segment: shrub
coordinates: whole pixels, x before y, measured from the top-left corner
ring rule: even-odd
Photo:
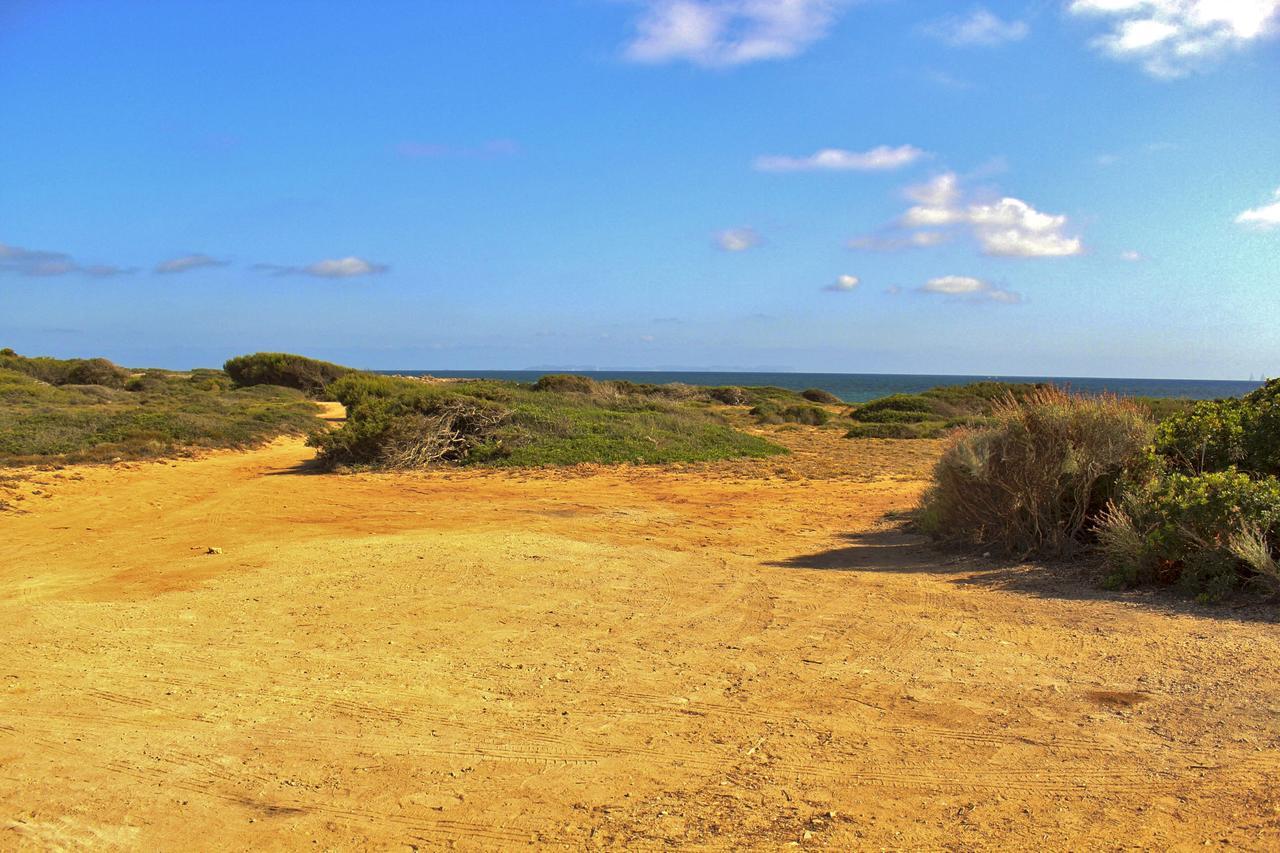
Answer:
[[[711,401],[733,406],[744,406],[749,404],[750,398],[744,389],[735,386],[707,388],[706,393]]]
[[[912,423],[891,422],[887,423],[867,423],[855,422],[847,431],[844,437],[849,438],[919,439],[928,438],[938,438],[942,436],[946,426],[943,422]]]
[[[562,393],[580,393],[589,394],[596,390],[598,384],[590,378],[578,375],[566,374],[553,374],[540,377],[532,386],[535,391],[548,391]]]
[[[51,385],[98,385],[114,388],[122,388],[130,375],[128,371],[103,358],[81,359],[58,359],[46,357],[24,357],[7,348],[0,352],[0,367],[22,373]]]
[[[1275,556],[1280,545],[1275,535],[1280,523],[1280,481],[1273,477],[1253,478],[1235,469],[1191,475],[1179,472],[1161,474],[1130,488],[1101,515],[1098,525],[1099,543],[1113,571],[1108,583],[1115,586],[1131,586],[1147,582],[1173,583],[1204,601],[1218,600],[1251,577],[1278,589]]]
[[[1155,442],[1156,450],[1178,469],[1190,473],[1224,470],[1232,466],[1254,475],[1280,475],[1280,380],[1271,380],[1243,398],[1200,402],[1184,412],[1171,416],[1161,423]]]
[[[329,384],[355,371],[350,368],[293,354],[261,352],[229,359],[224,365],[224,369],[238,387],[246,387],[258,385],[274,385],[297,389],[312,398],[322,397]]]
[[[796,423],[817,426],[826,424],[831,415],[824,409],[818,406],[810,404],[802,404],[784,405],[770,401],[756,405],[750,410],[750,414],[756,417],[758,422],[766,424]]]
[[[1191,473],[1223,470],[1242,461],[1245,457],[1244,436],[1245,432],[1244,423],[1245,405],[1242,400],[1229,399],[1199,402],[1186,412],[1165,419],[1156,430],[1154,449],[1179,469]]]
[[[1041,387],[1016,399],[1011,395],[993,409],[991,427],[962,429],[935,468],[933,484],[923,499],[920,525],[934,536],[994,547],[1004,552],[1024,556],[1069,554],[1083,545],[1097,518],[1117,492],[1121,475],[1140,462],[1151,435],[1151,422],[1141,409],[1133,403],[1111,396],[1076,396],[1052,387]]]
[[[835,395],[822,389],[814,388],[804,390],[800,393],[803,398],[812,402],[827,405],[842,405],[843,401]]]

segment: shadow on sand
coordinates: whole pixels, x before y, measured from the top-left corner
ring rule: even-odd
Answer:
[[[909,533],[900,524],[841,536],[849,544],[823,551],[765,563],[775,567],[831,571],[938,575],[956,585],[1007,591],[1047,598],[1083,601],[1105,601],[1141,606],[1169,614],[1252,622],[1280,624],[1280,611],[1274,601],[1259,601],[1256,596],[1241,595],[1240,600],[1214,605],[1203,605],[1177,596],[1171,589],[1110,591],[1100,587],[1102,568],[1094,561],[1010,562],[987,556],[942,550],[931,544],[927,538]]]

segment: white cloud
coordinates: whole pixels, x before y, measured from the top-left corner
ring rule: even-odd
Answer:
[[[1093,41],[1095,47],[1117,59],[1138,62],[1147,73],[1159,78],[1176,78],[1203,67],[1230,51],[1243,49],[1251,43],[1275,35],[1280,14],[1280,0],[1072,0],[1068,7],[1072,14],[1106,18],[1111,30]]]
[[[1068,220],[1067,216],[1043,213],[1021,199],[1004,197],[992,202],[982,202],[966,199],[955,173],[946,172],[925,183],[906,189],[906,196],[915,203],[898,220],[897,227],[905,232],[890,236],[864,236],[849,241],[850,248],[880,250],[929,246],[944,242],[949,236],[948,228],[967,227],[988,256],[1043,257],[1078,255],[1084,251],[1081,239],[1067,234]]]
[[[972,46],[996,46],[1025,38],[1029,32],[1029,26],[1023,21],[1005,21],[983,7],[978,7],[966,15],[951,16],[931,22],[924,27],[925,33],[950,45],[959,47]]]
[[[756,170],[774,172],[810,171],[824,170],[841,171],[884,171],[897,169],[909,165],[926,156],[927,152],[908,144],[894,147],[882,145],[864,152],[857,152],[841,149],[823,149],[809,156],[799,157],[770,155],[758,157],[754,164]]]
[[[253,269],[271,273],[278,276],[300,274],[325,278],[349,278],[383,273],[390,269],[387,265],[368,261],[354,256],[344,258],[323,260],[304,266],[293,266],[268,263],[253,264]]]
[[[916,289],[921,293],[944,296],[974,302],[994,302],[1004,304],[1016,304],[1021,302],[1021,295],[1016,292],[994,286],[981,279],[965,276],[950,275],[930,279],[923,285]]]
[[[302,272],[313,276],[335,278],[344,278],[362,276],[381,273],[389,269],[386,265],[375,263],[353,256],[339,259],[328,259],[319,261],[302,268]]]
[[[197,253],[177,257],[161,262],[155,267],[154,272],[162,274],[168,274],[179,273],[201,268],[225,266],[227,262],[216,259],[204,254]]]
[[[860,285],[861,281],[857,276],[846,274],[842,274],[832,283],[822,289],[831,292],[850,292],[856,289]]]
[[[827,34],[844,0],[641,0],[645,8],[637,23],[635,36],[624,48],[624,57],[633,62],[653,64],[683,61],[706,67],[728,67],[764,60],[782,59],[799,54]]]
[[[1141,252],[1134,250],[1125,250],[1120,254],[1121,259],[1131,263],[1143,262],[1147,258]]]
[[[1235,219],[1236,223],[1256,230],[1267,231],[1280,228],[1280,187],[1273,194],[1273,203],[1242,211]]]
[[[83,265],[74,261],[70,255],[63,252],[40,250],[30,250],[15,246],[0,243],[0,273],[10,273],[31,277],[50,277],[71,274],[79,274],[94,277],[110,277],[134,273],[135,269],[103,264]]]
[[[761,240],[757,232],[751,228],[734,228],[722,230],[715,235],[715,243],[721,249],[728,252],[741,252],[746,251],[760,244]]]

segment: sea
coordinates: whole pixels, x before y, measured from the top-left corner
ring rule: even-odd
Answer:
[[[389,374],[498,379],[530,384],[547,373],[572,373],[600,380],[622,380],[651,384],[681,383],[709,386],[776,386],[798,391],[814,388],[822,389],[849,403],[859,403],[897,393],[918,393],[938,386],[966,384],[979,381],[1026,383],[1050,383],[1083,393],[1111,392],[1119,395],[1168,398],[1211,399],[1242,396],[1263,384],[1257,381],[1124,378],[889,374],[769,372],[622,371],[490,370],[400,370],[379,372]]]

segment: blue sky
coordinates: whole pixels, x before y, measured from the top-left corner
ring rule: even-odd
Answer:
[[[132,365],[207,366],[246,350],[291,350],[370,368],[725,367],[835,371],[1238,378],[1280,369],[1280,0],[1074,0],[969,4],[899,0],[479,0],[463,2],[8,2],[0,5],[0,343],[30,354],[104,355]]]

